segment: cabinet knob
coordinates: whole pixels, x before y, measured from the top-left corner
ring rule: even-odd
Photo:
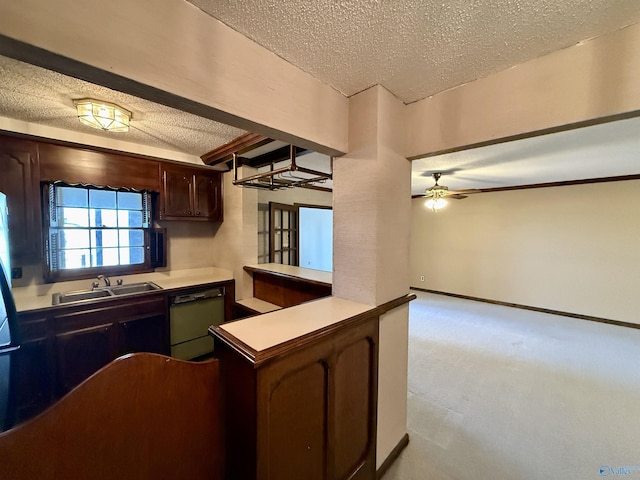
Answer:
[[[189,209],[187,212],[188,215],[192,215],[192,213]]]
[[[200,211],[196,211],[196,215],[200,215],[202,213]]]

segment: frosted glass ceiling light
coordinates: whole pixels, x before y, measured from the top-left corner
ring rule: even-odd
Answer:
[[[129,129],[129,123],[132,116],[131,112],[115,104],[88,98],[73,101],[77,109],[77,114],[80,122],[91,127],[107,131],[116,132],[127,132]]]

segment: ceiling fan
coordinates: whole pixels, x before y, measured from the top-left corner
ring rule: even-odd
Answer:
[[[427,200],[424,205],[435,212],[447,205],[448,201],[444,198],[461,199],[467,198],[468,194],[477,193],[481,190],[466,190],[454,191],[443,185],[439,185],[438,182],[441,177],[442,173],[434,173],[433,177],[435,181],[435,185],[427,189],[424,196]]]

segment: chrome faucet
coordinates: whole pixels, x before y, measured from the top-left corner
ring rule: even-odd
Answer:
[[[99,285],[100,280],[104,280],[105,284],[105,286],[109,287],[110,285],[110,281],[108,277],[104,275],[99,275],[97,276],[98,282]]]

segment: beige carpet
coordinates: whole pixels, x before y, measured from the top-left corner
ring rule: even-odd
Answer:
[[[553,479],[640,478],[640,330],[626,328],[418,292],[410,307],[408,422],[410,443],[399,459],[384,476],[384,480],[446,480]]]

